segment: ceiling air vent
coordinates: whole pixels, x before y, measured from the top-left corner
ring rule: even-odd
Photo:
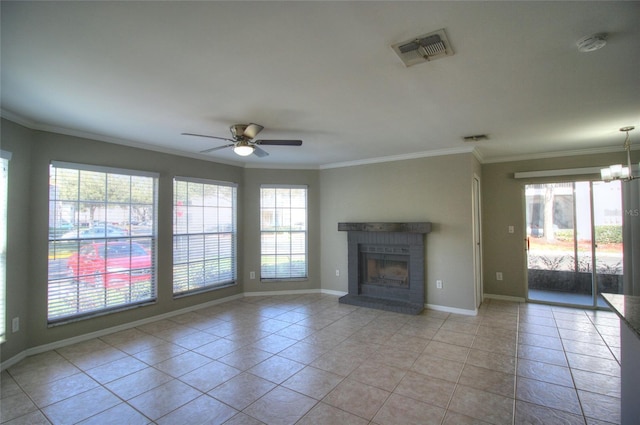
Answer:
[[[476,135],[462,137],[465,142],[476,142],[484,140],[488,140],[490,138],[485,134],[478,134]]]
[[[391,47],[407,67],[420,63],[434,60],[453,55],[453,51],[446,36],[444,29],[430,33],[418,36],[402,42],[394,44]]]

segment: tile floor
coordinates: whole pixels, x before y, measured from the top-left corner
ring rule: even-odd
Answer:
[[[338,304],[336,296],[321,294],[247,297],[30,357],[2,372],[1,424],[268,424],[448,424],[614,424],[620,421],[619,323],[614,313],[487,300],[475,318],[429,310],[416,317]]]

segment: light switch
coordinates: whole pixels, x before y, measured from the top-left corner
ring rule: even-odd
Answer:
[[[514,227],[515,226],[512,225],[508,226],[508,232],[511,234],[515,233],[514,232]]]

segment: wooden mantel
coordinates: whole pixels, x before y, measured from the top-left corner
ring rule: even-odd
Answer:
[[[364,222],[362,223],[338,223],[338,231],[349,231],[372,232],[385,232],[408,233],[417,233],[426,234],[431,232],[432,226],[432,222],[407,222],[403,223],[387,222]]]

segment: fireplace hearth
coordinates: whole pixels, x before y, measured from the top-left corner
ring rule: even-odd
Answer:
[[[424,247],[425,235],[431,231],[431,222],[409,223],[381,223],[338,223],[338,231],[348,231],[348,294],[340,298],[338,302],[354,305],[410,314],[418,314],[424,309],[424,272],[425,268]]]

